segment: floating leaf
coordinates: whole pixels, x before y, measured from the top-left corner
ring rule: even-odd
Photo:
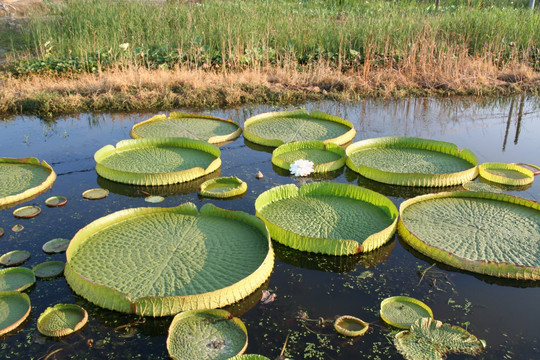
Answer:
[[[85,309],[75,304],[58,304],[53,307],[48,307],[39,317],[37,321],[37,330],[44,335],[54,337],[66,336],[81,329],[86,324],[88,319],[88,315]]]
[[[4,254],[0,257],[0,264],[4,266],[14,266],[19,265],[25,262],[29,259],[31,254],[28,251],[24,250],[15,250]]]
[[[446,359],[446,355],[452,353],[461,353],[471,355],[476,355],[484,349],[483,343],[474,336],[462,328],[443,323],[440,321],[429,318],[423,318],[418,320],[411,326],[410,330],[403,331],[397,334],[394,340],[394,343],[399,352],[408,360],[439,360]]]
[[[25,228],[22,225],[18,224],[17,224],[13,226],[12,229],[13,232],[19,232],[23,230]]]
[[[42,246],[42,250],[46,253],[50,254],[59,253],[65,252],[69,245],[70,241],[69,239],[60,238],[56,238],[47,242]]]
[[[238,355],[231,358],[228,360],[270,360],[270,359],[264,356],[255,354],[245,354],[241,355]]]
[[[94,189],[90,189],[83,192],[82,195],[85,199],[94,200],[102,199],[108,196],[109,192],[109,190],[104,189],[100,188],[96,188]]]
[[[232,121],[207,115],[173,112],[167,117],[164,115],[157,115],[145,121],[135,124],[132,128],[130,134],[132,138],[169,137],[178,137],[187,138],[205,141],[214,144],[222,143],[236,139],[243,132],[238,124]]]
[[[502,193],[502,190],[491,185],[486,183],[478,182],[474,181],[471,181],[467,182],[462,185],[465,189],[470,191],[487,192]]]
[[[342,145],[351,141],[354,137],[356,133],[351,123],[345,119],[318,111],[314,111],[310,114],[305,110],[296,110],[292,111],[287,111],[263,113],[250,118],[245,121],[243,134],[245,139],[257,144],[276,147],[286,143],[297,141],[315,140]]]
[[[342,316],[335,320],[334,327],[336,331],[345,336],[354,337],[363,335],[367,332],[369,328],[369,324],[358,318],[351,316],[346,315]]]
[[[218,360],[225,360],[243,353],[247,347],[247,329],[241,320],[224,310],[194,310],[181,313],[175,316],[170,326],[167,341],[167,347],[169,354],[173,359],[180,360],[207,359]]]
[[[199,212],[194,204],[187,203],[175,208],[152,207],[122,210],[99,219],[84,227],[74,236],[66,253],[67,261],[64,275],[68,283],[76,293],[101,306],[123,312],[154,316],[167,316],[186,310],[201,308],[219,308],[233,303],[252,293],[266,281],[273,268],[274,256],[268,231],[260,220],[244,212],[219,209],[211,204],[204,205]]]
[[[10,267],[12,268],[0,269],[0,291],[22,291],[28,288],[34,284],[36,280],[35,276],[32,270],[22,267]]]
[[[0,293],[0,336],[16,329],[28,316],[30,314],[31,306],[30,300],[27,294],[14,291],[4,291]]]
[[[215,171],[221,167],[220,151],[218,147],[203,141],[184,138],[150,138],[146,139],[124,140],[117,143],[115,147],[107,145],[98,150],[94,156],[96,163],[96,170],[99,175],[110,180],[133,185],[164,185],[190,181]]]
[[[49,189],[53,184],[56,178],[56,175],[51,166],[44,161],[40,163],[38,159],[34,158],[23,158],[19,159],[11,158],[0,158],[0,188],[0,209],[15,205],[33,198]]]
[[[521,186],[531,184],[534,180],[534,173],[530,170],[515,164],[511,164],[491,162],[487,163],[479,164],[479,175],[484,178],[492,182],[506,185]]]
[[[398,229],[401,236],[411,247],[436,260],[461,269],[493,276],[526,280],[540,280],[540,254],[538,250],[538,240],[540,236],[540,206],[537,202],[508,195],[484,192],[459,191],[425,195],[404,201],[400,207],[400,219]]]
[[[145,199],[146,202],[153,203],[159,203],[163,201],[164,201],[165,198],[162,196],[158,196],[150,195],[152,196],[147,196]]]
[[[284,144],[275,149],[272,154],[272,163],[278,167],[286,170],[290,170],[292,164],[299,160],[307,160],[313,163],[313,172],[318,173],[325,173],[337,170],[341,168],[345,165],[345,150],[339,146],[333,143],[325,143],[321,141],[313,140],[315,141],[301,141]]]
[[[41,208],[37,206],[24,206],[13,211],[13,215],[17,218],[32,218],[38,216],[41,212]]]
[[[446,142],[410,137],[382,137],[357,142],[349,146],[346,150],[347,157],[346,164],[352,170],[369,179],[388,184],[407,186],[436,187],[459,185],[476,178],[478,171],[476,166],[478,162],[474,154],[466,149],[460,150],[456,145]]]
[[[432,310],[424,303],[414,298],[403,296],[396,296],[384,299],[381,303],[380,314],[381,318],[388,324],[401,329],[409,329],[412,324],[417,320],[421,318],[432,318],[433,316]]]
[[[37,278],[43,279],[56,277],[62,275],[63,271],[64,271],[65,263],[61,261],[50,261],[42,263],[35,266],[32,270]]]
[[[45,201],[46,206],[51,207],[59,207],[63,206],[67,204],[67,198],[63,196],[52,196],[54,197],[50,197],[47,199]]]
[[[275,187],[261,194],[255,202],[256,215],[264,220],[273,239],[285,245],[299,250],[332,255],[348,255],[371,251],[381,246],[389,240],[394,233],[397,223],[398,212],[391,200],[373,191],[352,185],[328,182],[329,183],[312,183],[304,185],[299,188],[292,184]]]
[[[217,198],[226,198],[230,197],[239,196],[243,194],[247,191],[247,184],[239,178],[235,177],[220,177],[205,181],[200,187],[199,194],[202,196]]]

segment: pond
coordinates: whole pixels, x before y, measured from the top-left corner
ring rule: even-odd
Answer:
[[[540,359],[540,282],[511,281],[459,271],[435,262],[408,248],[396,234],[390,243],[373,252],[358,256],[332,257],[299,252],[275,243],[276,263],[270,279],[253,296],[227,308],[242,319],[248,329],[249,343],[246,353],[261,354],[273,359],[279,356],[286,342],[284,355],[292,359],[402,359],[391,342],[395,331],[383,324],[378,315],[381,300],[389,296],[404,295],[415,297],[430,306],[436,319],[466,328],[473,334],[487,342],[487,348],[478,359]],[[248,142],[242,137],[221,147],[222,167],[214,176],[236,176],[247,182],[248,190],[245,196],[231,200],[211,200],[197,196],[198,182],[152,189],[119,184],[97,177],[93,153],[105,145],[128,139],[131,126],[156,114],[138,113],[134,114],[81,114],[44,121],[32,116],[16,116],[0,121],[0,157],[36,157],[51,164],[58,176],[51,190],[24,204],[38,204],[43,212],[33,219],[17,219],[12,215],[13,208],[0,210],[0,225],[6,232],[0,239],[0,254],[17,249],[30,251],[31,257],[23,266],[30,268],[47,260],[65,260],[65,254],[46,255],[40,247],[53,238],[71,238],[81,228],[96,219],[121,209],[148,206],[175,206],[185,202],[194,202],[198,208],[209,202],[223,208],[255,214],[254,201],[260,193],[281,184],[317,181],[332,181],[363,186],[386,195],[397,205],[406,199],[429,191],[380,184],[362,177],[346,168],[326,176],[295,178],[271,164],[271,150]],[[395,100],[368,100],[358,103],[317,102],[302,105],[309,111],[318,110],[340,116],[352,122],[357,132],[355,141],[384,136],[411,136],[448,141],[474,152],[480,162],[509,162],[540,163],[540,100],[536,98],[514,98],[491,100],[422,98]],[[166,338],[171,318],[142,318],[99,308],[72,292],[63,277],[50,280],[40,280],[26,291],[32,302],[31,316],[16,330],[0,338],[0,357],[5,359],[167,359]],[[89,313],[89,322],[81,331],[60,339],[46,337],[37,332],[36,321],[42,311],[58,303],[73,303],[83,306]],[[331,321],[342,315],[356,316],[371,324],[369,331],[362,337],[352,339],[336,334]],[[231,119],[243,126],[245,119],[260,113],[283,109],[271,106],[251,106],[235,109],[205,111],[211,115]],[[505,189],[507,193],[540,202],[540,182],[538,178],[532,185],[523,189]],[[109,189],[111,193],[105,199],[92,201],[81,197],[83,191],[98,187]],[[44,207],[45,198],[60,194],[68,198],[67,206],[55,208]],[[145,202],[148,191],[166,198],[159,205]],[[272,302],[259,302],[263,289],[276,295]],[[10,230],[16,223],[25,226],[21,233]],[[260,180],[254,176],[259,170],[264,176]],[[466,358],[458,355],[449,355],[451,359]]]

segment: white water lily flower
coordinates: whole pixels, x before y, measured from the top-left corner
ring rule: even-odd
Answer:
[[[306,176],[314,172],[314,163],[308,160],[300,159],[298,160],[297,160],[291,164],[289,169],[291,174],[295,176]]]

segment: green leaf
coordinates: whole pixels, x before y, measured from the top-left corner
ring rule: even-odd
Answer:
[[[30,300],[27,294],[14,291],[2,291],[0,294],[0,336],[5,334],[17,328],[28,316],[30,314],[31,306]]]
[[[58,304],[53,307],[47,308],[39,317],[37,321],[37,330],[44,335],[54,337],[66,336],[81,329],[88,322],[88,315],[85,309],[75,304]]]

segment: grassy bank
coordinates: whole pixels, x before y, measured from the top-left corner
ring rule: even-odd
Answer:
[[[333,97],[352,99],[367,96],[388,96],[448,94],[503,94],[522,91],[537,93],[540,86],[540,11],[527,9],[528,1],[513,2],[505,0],[456,0],[442,1],[439,10],[435,9],[434,1],[281,0],[207,1],[67,0],[51,4],[45,16],[33,16],[22,28],[7,31],[11,47],[0,76],[7,91],[0,94],[0,112],[33,112],[48,113],[65,112],[70,106],[56,106],[46,99],[64,102],[73,97],[84,99],[72,105],[73,110],[113,110],[127,107],[133,109],[187,106],[220,106],[262,101],[299,101],[309,98]],[[151,78],[161,78],[164,71],[169,73],[159,84]],[[147,93],[156,93],[157,98],[149,102]],[[107,94],[110,100],[96,99]]]

